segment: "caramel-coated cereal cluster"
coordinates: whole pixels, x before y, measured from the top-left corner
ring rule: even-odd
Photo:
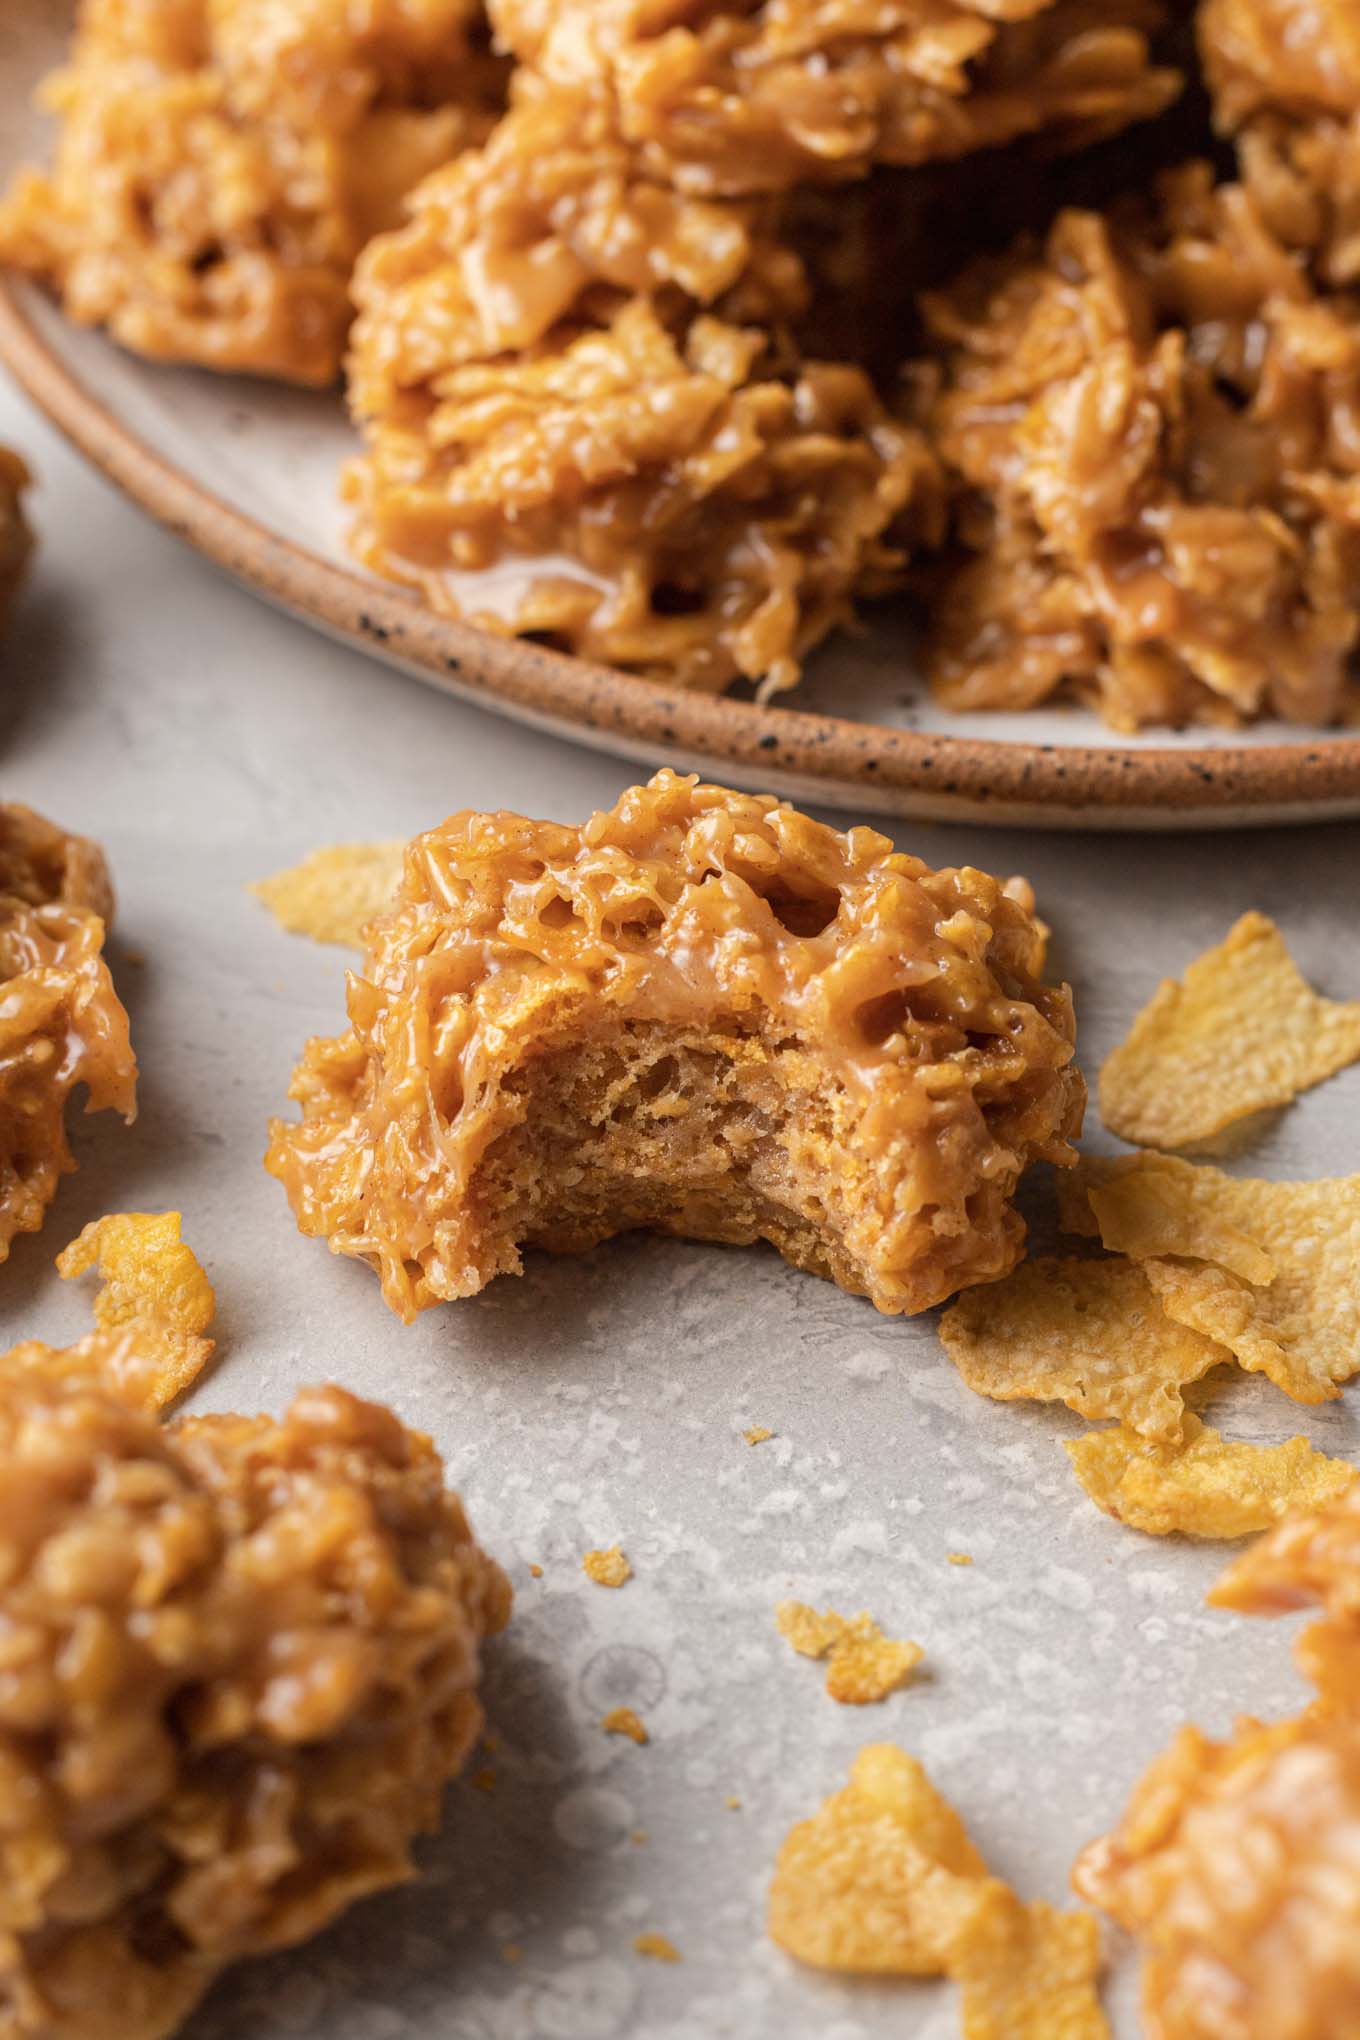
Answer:
[[[432,1447],[386,1411],[332,1387],[304,1392],[285,1418],[187,1417],[166,1427],[57,1354],[50,1365],[0,1366],[0,1603],[7,1671],[0,1689],[0,1764],[6,1803],[0,1852],[0,2027],[15,2040],[165,2040],[231,1960],[299,1942],[364,1894],[404,1878],[412,1837],[434,1825],[443,1785],[461,1766],[479,1731],[479,1644],[505,1622],[510,1593],[501,1571],[479,1551]]]
[[[30,480],[28,468],[20,456],[0,446],[0,622],[4,616],[25,574],[32,548],[32,535],[23,511],[23,499]]]
[[[349,1031],[310,1044],[293,1080],[301,1123],[275,1122],[267,1165],[284,1184],[301,1228],[377,1269],[387,1301],[403,1318],[519,1269],[522,1245],[578,1252],[631,1227],[740,1243],[769,1239],[788,1259],[894,1311],[917,1311],[1015,1265],[1025,1230],[1009,1198],[1031,1160],[1067,1161],[1083,1105],[1069,992],[1042,983],[1042,937],[1031,915],[993,879],[974,869],[934,872],[866,827],[841,834],[774,802],[663,773],[578,829],[504,814],[459,814],[410,846],[398,907],[377,923],[349,996]]]

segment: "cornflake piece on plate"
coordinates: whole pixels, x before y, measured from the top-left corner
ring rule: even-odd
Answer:
[[[159,1214],[111,1214],[93,1222],[56,1259],[62,1277],[74,1279],[95,1266],[105,1283],[93,1306],[96,1331],[85,1349],[106,1352],[110,1368],[120,1365],[119,1356],[150,1370],[147,1388],[148,1406],[159,1409],[181,1395],[202,1372],[214,1350],[214,1341],[206,1336],[217,1304],[211,1284],[191,1249],[182,1239],[180,1213]]]
[[[798,1654],[828,1661],[826,1692],[841,1704],[863,1705],[881,1701],[905,1685],[924,1656],[924,1649],[914,1642],[888,1640],[866,1611],[847,1619],[831,1609],[820,1615],[806,1604],[786,1600],[776,1607],[776,1626]]]
[[[1145,1953],[1144,2003],[1150,2029],[1168,2040],[1222,2040],[1227,2016],[1235,2040],[1350,2040],[1360,2027],[1360,1518],[1360,1486],[1313,1513],[1289,1518],[1235,1561],[1209,1597],[1215,1605],[1252,1613],[1280,1613],[1320,1604],[1324,1618],[1306,1630],[1295,1648],[1301,1667],[1319,1686],[1322,1704],[1270,1727],[1243,1720],[1229,1743],[1215,1744],[1187,1726],[1138,1784],[1117,1830],[1082,1853],[1074,1872],[1075,1887],[1138,1937]]]
[[[934,872],[866,827],[843,835],[782,805],[663,772],[578,828],[504,815],[459,814],[410,847],[397,908],[374,925],[365,964],[349,981],[350,1032],[310,1043],[292,1085],[302,1122],[275,1122],[266,1166],[284,1183],[301,1229],[376,1267],[389,1305],[404,1319],[442,1299],[475,1294],[497,1274],[519,1272],[523,1245],[576,1253],[634,1227],[742,1244],[769,1239],[788,1259],[894,1311],[922,1310],[966,1284],[1006,1273],[1019,1257],[1024,1228],[1009,1198],[1031,1160],[1068,1161],[1083,1105],[1069,993],[1034,974],[1039,938],[1031,917],[978,870]]]
[[[1360,1002],[1338,1003],[1319,997],[1301,977],[1274,922],[1254,911],[1241,917],[1223,942],[1190,964],[1182,982],[1165,980],[1100,1070],[1099,1099],[1102,1118],[1111,1131],[1134,1145],[1177,1150],[1201,1145],[1248,1115],[1282,1105],[1360,1057]]]
[[[23,498],[30,481],[29,469],[19,456],[0,446],[0,622],[4,616],[26,570],[32,548],[32,535],[23,511]]]
[[[609,1588],[621,1588],[634,1575],[630,1562],[617,1544],[607,1549],[591,1549],[582,1558],[582,1569],[594,1584]]]
[[[1263,1372],[1286,1393],[1304,1403],[1329,1399],[1360,1367],[1360,1177],[1283,1182],[1231,1177],[1216,1169],[1166,1156],[1140,1154],[1083,1168],[1069,1195],[1074,1202],[1083,1188],[1105,1244],[1138,1257],[1167,1314],[1229,1348],[1245,1370]]]
[[[102,952],[114,900],[106,863],[96,844],[69,834],[19,804],[0,804],[0,1032],[0,1262],[7,1258],[14,1236],[39,1229],[62,1175],[75,1167],[65,1131],[66,1104],[74,1088],[85,1086],[87,1111],[114,1109],[129,1123],[135,1116],[137,1069],[129,1038],[127,1015],[116,994]]]
[[[252,884],[250,890],[261,899],[284,929],[322,943],[362,949],[367,925],[394,902],[400,879],[405,845],[401,842],[370,842],[331,846],[312,852],[298,865]]]
[[[1179,75],[1154,63],[1149,39],[1167,17],[1154,0],[1005,0],[881,0],[872,7],[757,0],[757,4],[639,6],[632,0],[489,0],[500,41],[537,72],[562,83],[604,86],[614,98],[621,127],[652,172],[688,191],[731,195],[787,188],[807,180],[848,181],[877,164],[915,165],[957,157],[1037,132],[1051,145],[1078,146],[1164,109],[1180,89]]]
[[[992,1877],[954,1809],[938,1795],[918,1762],[890,1745],[862,1749],[847,1787],[829,1797],[815,1816],[794,1826],[781,1847],[770,1891],[769,1926],[772,1937],[797,1959],[821,1968],[865,1974],[954,1977],[961,1985],[964,2040],[1105,2040],[1108,2031],[1095,1994],[1100,1952],[1094,1919],[1019,1901],[1004,1883]]]
[[[1266,715],[1317,726],[1342,720],[1357,704],[1350,664],[1360,630],[1360,545],[1354,458],[1340,427],[1360,370],[1360,313],[1348,298],[1315,296],[1296,259],[1266,231],[1248,195],[1199,163],[1165,176],[1148,202],[1060,214],[1041,253],[1023,241],[1013,253],[976,264],[925,303],[943,380],[929,415],[932,438],[962,492],[960,536],[973,555],[938,599],[930,677],[941,698],[958,709],[1017,709],[1069,694],[1091,703],[1117,728],[1198,722],[1232,725]]]
[[[1226,1440],[1187,1410],[1180,1439],[1165,1441],[1147,1439],[1124,1425],[1063,1441],[1081,1486],[1096,1505],[1118,1521],[1151,1535],[1181,1534],[1204,1539],[1230,1539],[1255,1533],[1274,1525],[1291,1510],[1318,1505],[1344,1492],[1356,1478],[1353,1465],[1321,1454],[1301,1435],[1274,1446]]]
[[[303,1392],[285,1418],[212,1416],[160,1424],[103,1385],[96,1368],[0,1369],[0,1615],[23,1660],[0,1697],[0,1762],[7,1777],[0,1984],[13,2040],[165,2040],[230,1962],[295,1944],[324,1927],[357,1898],[407,1878],[412,1839],[436,1825],[444,1785],[462,1766],[480,1731],[480,1644],[505,1623],[510,1593],[501,1571],[479,1551],[432,1445],[383,1409],[328,1386]]]
[[[895,587],[916,541],[942,535],[944,506],[938,465],[920,430],[891,414],[862,367],[806,353],[796,331],[813,295],[804,259],[784,242],[776,201],[697,199],[646,173],[598,93],[525,85],[487,145],[425,181],[412,200],[408,224],[372,243],[357,269],[349,400],[366,448],[344,482],[357,513],[352,542],[363,564],[418,589],[430,606],[500,632],[533,633],[568,651],[684,687],[716,692],[743,678],[770,692],[794,685],[806,652],[850,614],[854,597]]]
[[[53,285],[73,319],[105,326],[121,344],[148,356],[317,385],[336,379],[350,317],[348,282],[354,258],[373,234],[399,220],[405,196],[423,175],[487,134],[503,101],[505,66],[490,54],[481,0],[373,0],[359,9],[342,0],[306,0],[281,8],[268,0],[99,0],[81,10],[70,58],[42,90],[59,127],[54,168],[20,172],[0,210],[0,255]]]
[[[999,1400],[1059,1401],[1089,1420],[1115,1418],[1143,1436],[1169,1440],[1179,1437],[1184,1410],[1182,1388],[1233,1357],[1227,1348],[1167,1317],[1143,1270],[1124,1259],[1033,1259],[1025,1261],[1004,1280],[967,1291],[944,1313],[939,1326],[942,1343],[969,1389]]]

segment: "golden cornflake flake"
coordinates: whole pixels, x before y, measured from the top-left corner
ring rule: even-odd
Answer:
[[[753,1447],[769,1440],[774,1434],[770,1429],[759,1426],[744,1430],[743,1435],[746,1443]]]
[[[1335,1498],[1352,1484],[1356,1471],[1350,1464],[1322,1455],[1302,1436],[1271,1446],[1226,1440],[1187,1411],[1181,1441],[1168,1443],[1151,1441],[1122,1426],[1063,1442],[1082,1487],[1099,1508],[1119,1521],[1152,1535],[1178,1533],[1202,1539],[1231,1539],[1271,1527],[1292,1509],[1315,1506]]]
[[[611,1588],[620,1588],[633,1576],[632,1567],[619,1546],[615,1545],[605,1550],[593,1549],[587,1552],[582,1559],[582,1569],[595,1584]]]
[[[647,1744],[650,1739],[647,1729],[636,1712],[631,1707],[619,1706],[612,1709],[601,1718],[600,1726],[606,1733],[627,1737],[640,1746]]]
[[[1088,1200],[1105,1244],[1138,1257],[1168,1316],[1229,1348],[1245,1370],[1262,1372],[1295,1400],[1318,1403],[1360,1368],[1360,1176],[1293,1183],[1233,1178],[1216,1169],[1163,1156],[1135,1155],[1086,1175]]]
[[[683,1959],[678,1949],[666,1936],[657,1932],[643,1932],[634,1937],[633,1948],[638,1955],[669,1964],[678,1964]]]
[[[1233,1356],[1219,1343],[1168,1319],[1141,1270],[1125,1259],[1031,1259],[1002,1281],[965,1291],[942,1317],[939,1336],[967,1386],[997,1400],[1059,1401],[1088,1419],[1116,1418],[1149,1437],[1178,1437],[1183,1409],[1181,1388]]]
[[[253,884],[250,890],[262,900],[285,930],[324,943],[362,949],[364,929],[393,902],[401,876],[404,847],[403,842],[373,842],[336,845],[314,851],[298,865]]]
[[[917,1761],[891,1745],[876,1745],[859,1752],[847,1787],[829,1797],[815,1815],[793,1827],[780,1850],[770,1891],[769,1926],[772,1937],[797,1959],[824,1969],[858,1973],[954,1977],[961,1985],[964,2040],[1105,2040],[1107,2031],[1095,1994],[1099,1944],[1094,1921],[1085,1915],[1056,1913],[1045,1904],[1026,1905],[989,1872],[954,1809],[939,1795]]]
[[[182,1241],[180,1213],[159,1214],[119,1213],[93,1221],[56,1259],[62,1278],[75,1278],[96,1267],[104,1283],[92,1306],[96,1331],[81,1347],[90,1351],[95,1340],[111,1377],[134,1386],[147,1407],[160,1410],[181,1395],[201,1373],[214,1349],[214,1341],[205,1335],[215,1312],[215,1294],[191,1248]]]
[[[776,1609],[776,1622],[780,1632],[802,1656],[828,1660],[826,1692],[841,1704],[861,1705],[881,1701],[905,1685],[925,1651],[915,1642],[889,1640],[866,1612],[846,1619],[831,1609],[820,1615],[805,1603],[783,1602]]]
[[[950,1565],[958,1567],[970,1567],[974,1562],[970,1554],[959,1552],[949,1552],[947,1556],[947,1561]]]
[[[1301,977],[1274,922],[1253,911],[1242,916],[1223,942],[1190,965],[1182,982],[1165,980],[1135,1021],[1126,1041],[1107,1058],[1099,1079],[1099,1106],[1106,1126],[1132,1144],[1179,1150],[1206,1142],[1237,1121],[1259,1111],[1280,1106],[1360,1057],[1360,1002],[1337,1003],[1319,997]]]

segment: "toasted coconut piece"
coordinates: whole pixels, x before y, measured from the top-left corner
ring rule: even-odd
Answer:
[[[227,1963],[304,1940],[361,1896],[408,1877],[410,1841],[436,1824],[443,1785],[460,1769],[480,1730],[479,1645],[506,1620],[510,1593],[501,1571],[478,1550],[432,1446],[386,1411],[331,1387],[304,1392],[284,1420],[230,1416],[181,1419],[165,1427],[59,1355],[57,1365],[0,1369],[0,1605],[12,1663],[0,1702],[0,1752],[8,1806],[0,1848],[0,1987],[12,2040],[167,2040]]]
[[[1191,963],[1182,982],[1166,979],[1100,1070],[1099,1097],[1102,1118],[1112,1132],[1134,1145],[1172,1150],[1200,1145],[1251,1114],[1282,1105],[1360,1057],[1360,1002],[1334,1002],[1318,996],[1301,977],[1274,922],[1254,911],[1241,917],[1223,942]]]
[[[114,907],[106,863],[96,845],[63,831],[19,804],[0,804],[0,981],[6,989],[0,1017],[0,1261],[6,1259],[15,1235],[38,1230],[62,1174],[75,1167],[66,1136],[66,1107],[73,1089],[85,1086],[87,1111],[115,1109],[129,1122],[135,1115],[136,1064],[130,1044],[127,1015],[116,994],[103,955],[106,922]]]
[[[349,995],[351,1031],[310,1045],[293,1083],[302,1123],[275,1122],[266,1165],[285,1184],[301,1229],[376,1267],[388,1302],[403,1318],[519,1269],[521,1245],[576,1252],[636,1226],[737,1244],[767,1238],[790,1260],[896,1311],[921,1310],[966,1284],[1008,1271],[1024,1234],[1009,1195],[1031,1159],[1067,1160],[1082,1108],[1069,994],[1039,981],[1034,920],[992,879],[972,869],[936,873],[864,827],[842,835],[766,798],[740,795],[663,772],[578,829],[505,815],[458,815],[411,846],[398,908],[378,923]]]
[[[1109,1516],[1153,1536],[1177,1533],[1203,1539],[1232,1539],[1265,1530],[1295,1509],[1315,1506],[1344,1493],[1355,1479],[1355,1467],[1319,1452],[1301,1435],[1274,1446],[1226,1440],[1187,1410],[1179,1438],[1164,1441],[1145,1438],[1123,1425],[1064,1441],[1079,1482],[1092,1501]]]
[[[487,133],[503,101],[504,65],[489,54],[481,0],[373,0],[359,9],[342,0],[154,0],[93,0],[81,10],[70,59],[45,83],[43,101],[60,122],[54,167],[20,172],[0,210],[0,254],[56,287],[70,316],[106,327],[124,345],[147,356],[319,385],[336,379],[350,316],[347,282],[356,255],[372,234],[398,220],[405,195],[426,173]]]

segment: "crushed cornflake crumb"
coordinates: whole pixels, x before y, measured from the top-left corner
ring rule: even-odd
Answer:
[[[523,1957],[523,1950],[521,1946],[515,1943],[505,1943],[501,1949],[501,1959],[507,1964],[515,1964],[521,1961]]]
[[[966,2040],[1107,2040],[1108,2030],[1095,1992],[1100,1959],[1098,1932],[1092,1916],[1023,1902],[988,1870],[955,1809],[938,1794],[919,1762],[889,1744],[862,1749],[845,1788],[829,1797],[813,1817],[794,1826],[780,1849],[770,1891],[769,1930],[776,1942],[800,1961],[828,1970],[865,1974],[953,1977],[962,1987],[962,2030]]]
[[[480,1767],[470,1774],[470,1783],[477,1789],[489,1795],[495,1791],[499,1775],[495,1767],[489,1764]]]
[[[1223,942],[1191,963],[1182,982],[1165,980],[1135,1021],[1126,1040],[1106,1059],[1099,1081],[1100,1110],[1107,1127],[1130,1144],[1167,1149],[1198,1147],[1249,1115],[1280,1106],[1360,1058],[1360,1002],[1337,1003],[1318,996],[1301,976],[1274,922],[1253,911],[1240,918]]]
[[[650,1841],[649,1831],[644,1829],[636,1829],[631,1832],[629,1839],[635,1846],[644,1846]]]
[[[250,888],[287,932],[309,937],[316,942],[362,949],[364,929],[393,902],[400,879],[405,845],[401,841],[340,844],[314,851],[298,865],[253,884]]]
[[[531,1562],[527,1568],[532,1578],[539,1579],[544,1576],[543,1568],[541,1565]]]
[[[753,1447],[767,1441],[774,1436],[773,1431],[765,1427],[755,1426],[744,1431],[743,1435],[746,1443]]]
[[[606,1733],[627,1737],[640,1746],[648,1743],[650,1739],[647,1729],[635,1711],[630,1707],[621,1705],[612,1709],[601,1718],[600,1726]]]
[[[601,1587],[621,1588],[633,1575],[633,1569],[618,1544],[605,1550],[593,1549],[587,1552],[582,1559],[582,1569],[593,1582]]]
[[[158,1214],[116,1213],[91,1222],[57,1257],[56,1266],[63,1279],[74,1279],[94,1268],[104,1281],[93,1305],[95,1329],[78,1348],[97,1357],[110,1382],[130,1391],[148,1408],[159,1411],[182,1395],[200,1375],[214,1351],[214,1341],[206,1335],[217,1307],[214,1291],[195,1255],[182,1238],[179,1212]]]
[[[820,1615],[807,1604],[788,1601],[780,1603],[775,1610],[778,1630],[800,1655],[828,1660],[826,1692],[839,1703],[857,1705],[879,1702],[904,1686],[924,1655],[923,1647],[913,1642],[888,1640],[867,1612],[846,1619],[831,1609]]]
[[[959,1552],[949,1552],[947,1556],[947,1561],[951,1566],[969,1567],[974,1562],[970,1554]]]
[[[743,1803],[740,1798],[734,1795],[728,1795],[725,1799],[725,1804],[728,1809],[734,1811],[741,1810]]]
[[[1170,1442],[1147,1440],[1120,1426],[1063,1442],[1083,1489],[1105,1514],[1153,1536],[1178,1533],[1202,1539],[1230,1539],[1266,1530],[1294,1509],[1321,1506],[1345,1491],[1356,1477],[1351,1464],[1321,1454],[1302,1436],[1271,1446],[1227,1440],[1187,1411],[1182,1440]]]
[[[634,1937],[633,1948],[637,1954],[661,1962],[674,1964],[681,1962],[682,1956],[673,1943],[665,1936],[656,1932],[643,1932]]]

